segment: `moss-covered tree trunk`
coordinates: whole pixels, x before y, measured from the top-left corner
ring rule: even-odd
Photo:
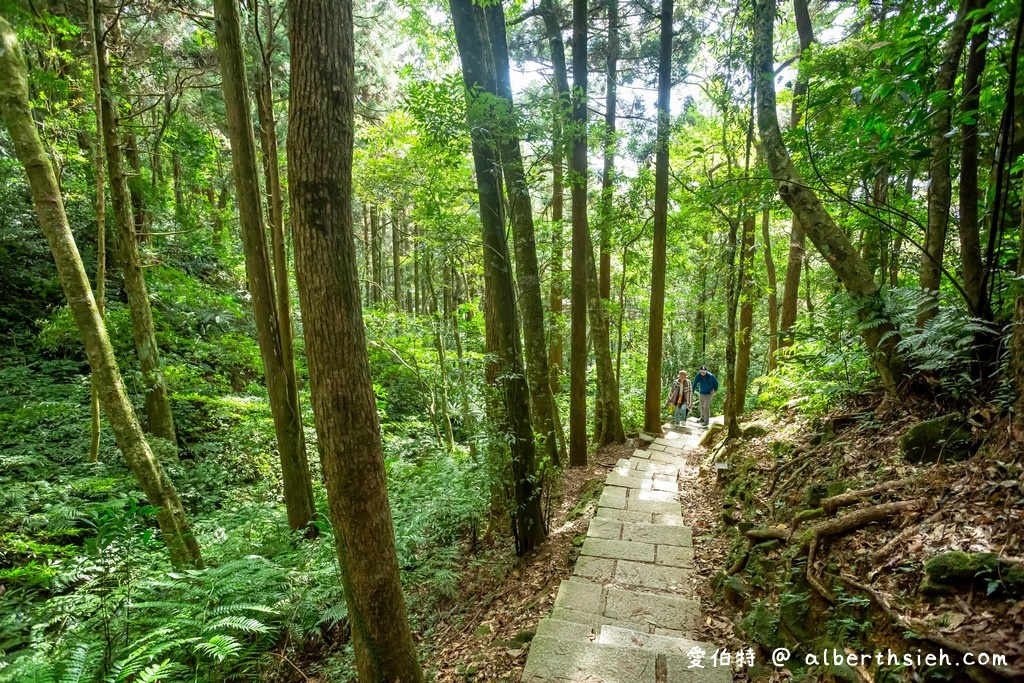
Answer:
[[[219,61],[231,143],[233,172],[238,205],[247,279],[256,321],[257,333],[281,462],[284,496],[290,528],[307,530],[316,513],[293,368],[291,383],[285,365],[286,354],[272,278],[263,217],[254,140],[243,56],[237,0],[215,0],[214,7]]]
[[[352,5],[350,0],[288,0],[291,65],[288,153],[288,170],[298,289],[310,372],[310,388],[323,471],[349,617],[359,680],[368,683],[419,683],[422,673],[413,643],[399,575],[376,404],[367,353],[352,222],[355,68]]]
[[[125,390],[108,336],[69,225],[52,167],[40,141],[29,103],[26,64],[12,27],[0,16],[0,114],[10,133],[18,158],[26,171],[40,226],[51,248],[61,285],[83,342],[101,402],[118,445],[150,504],[157,508],[157,520],[174,566],[202,566],[201,554],[173,485],[147,443]]]
[[[801,222],[815,246],[853,299],[861,327],[861,335],[871,356],[872,365],[879,375],[887,391],[894,392],[905,386],[909,371],[906,360],[898,349],[900,339],[892,322],[883,317],[879,289],[856,249],[800,175],[791,159],[782,137],[777,115],[774,77],[775,67],[772,49],[774,30],[775,0],[757,0],[755,5],[754,50],[758,122],[767,164],[776,182],[779,194]]]
[[[145,406],[149,433],[176,444],[175,424],[162,374],[151,308],[143,270],[122,152],[116,103],[105,37],[108,33],[106,27],[98,26],[99,38],[97,44],[104,145],[110,185],[111,203],[118,231],[118,250],[130,315],[133,339],[139,360],[145,392]]]

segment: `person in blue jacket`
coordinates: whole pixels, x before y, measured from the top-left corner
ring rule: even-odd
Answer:
[[[710,418],[710,411],[711,399],[718,389],[719,385],[717,378],[709,372],[706,365],[702,365],[692,382],[693,391],[699,393],[700,406],[701,410],[700,424],[704,426],[708,426]]]

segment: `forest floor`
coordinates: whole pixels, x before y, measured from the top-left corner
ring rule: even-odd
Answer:
[[[518,560],[499,556],[493,561],[466,568],[462,574],[459,594],[451,603],[451,619],[431,634],[430,639],[436,645],[429,653],[426,667],[439,682],[462,681],[518,681],[526,660],[528,644],[539,620],[550,612],[561,581],[571,575],[574,561],[596,507],[595,482],[602,483],[619,458],[629,458],[633,450],[632,439],[626,444],[605,447],[591,454],[589,467],[567,469],[552,502],[549,538],[538,551]]]
[[[934,406],[889,407],[864,400],[812,421],[793,412],[755,415],[758,428],[724,448],[699,449],[691,454],[691,466],[701,466],[699,478],[680,488],[682,515],[693,531],[697,590],[704,614],[696,638],[732,652],[755,648],[758,666],[735,671],[735,681],[830,680],[858,683],[907,680],[1016,680],[1024,666],[1024,596],[1017,572],[1024,563],[1024,466],[1021,447],[994,414],[969,413],[981,448],[967,460],[926,464],[906,462],[898,443],[907,428],[934,414]],[[630,456],[634,444],[599,449],[588,468],[567,471],[553,508],[550,538],[538,552],[518,561],[501,557],[466,568],[448,620],[425,639],[434,644],[426,665],[438,681],[518,681],[537,622],[549,612],[561,580],[568,578],[595,506],[586,507],[593,480],[603,480],[618,458]],[[919,656],[942,651],[955,659],[967,652],[1005,656],[1005,663],[960,669],[938,666],[816,666],[805,658],[828,645],[846,653],[894,652]],[[995,562],[943,586],[927,580],[926,561],[957,550]],[[850,529],[822,534],[807,571],[807,529],[825,529],[838,520],[857,522]],[[786,646],[795,653],[789,669],[772,667],[767,659],[774,648]],[[816,510],[822,501],[847,493],[839,509]],[[717,477],[713,461],[730,463],[725,477]],[[760,533],[780,538],[750,539]]]

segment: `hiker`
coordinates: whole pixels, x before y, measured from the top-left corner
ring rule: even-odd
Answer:
[[[692,389],[690,381],[687,378],[687,374],[684,370],[680,370],[677,378],[673,380],[670,390],[668,399],[665,405],[674,408],[672,427],[676,427],[685,422],[689,410],[692,404]]]
[[[711,400],[718,388],[719,384],[717,378],[709,372],[706,365],[702,365],[692,384],[694,389],[699,392],[701,412],[700,424],[704,426],[709,426]]]

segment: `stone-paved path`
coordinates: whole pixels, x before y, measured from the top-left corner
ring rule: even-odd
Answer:
[[[699,601],[692,595],[693,549],[691,529],[684,525],[677,497],[679,482],[693,482],[697,471],[687,465],[687,452],[694,447],[704,431],[691,422],[654,441],[646,450],[635,450],[631,458],[620,460],[609,475],[572,577],[561,583],[551,614],[539,623],[521,680],[525,683],[553,682],[594,683],[725,683],[733,679],[728,667],[715,667],[710,659],[717,646],[690,639],[701,614]],[[707,653],[700,669],[689,654],[695,647]]]

